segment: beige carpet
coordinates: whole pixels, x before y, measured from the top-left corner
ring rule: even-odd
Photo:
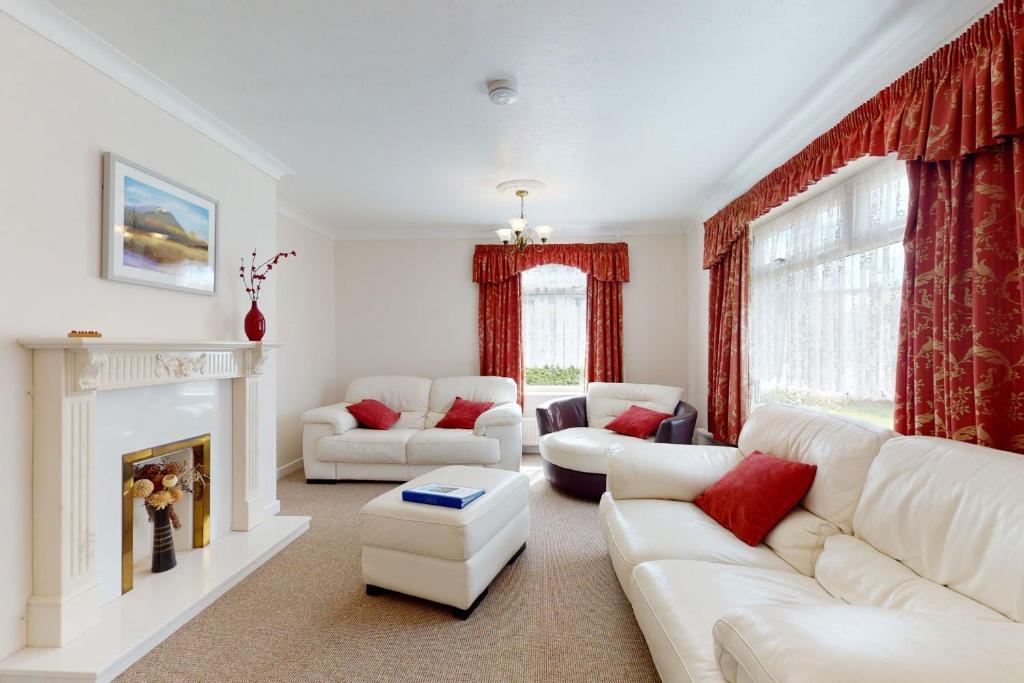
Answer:
[[[532,534],[525,553],[495,579],[486,598],[466,623],[454,619],[447,608],[401,595],[365,596],[360,570],[355,514],[362,504],[395,484],[347,483],[326,486],[306,485],[298,472],[278,483],[283,514],[311,515],[311,529],[139,661],[118,679],[124,681],[560,681],[657,681],[657,676],[629,605],[616,580],[597,525],[596,504],[572,499],[553,490],[541,476],[538,456],[526,456],[523,470],[532,477]]]

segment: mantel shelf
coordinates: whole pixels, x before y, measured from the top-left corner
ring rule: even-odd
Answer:
[[[190,351],[251,349],[275,349],[281,347],[281,342],[258,342],[234,340],[193,340],[171,339],[143,339],[88,337],[30,337],[18,339],[18,344],[27,349],[58,349],[107,351],[130,350],[138,351],[149,350]]]

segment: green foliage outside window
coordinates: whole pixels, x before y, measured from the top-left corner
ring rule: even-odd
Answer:
[[[525,380],[527,385],[542,386],[577,386],[581,384],[581,369],[577,367],[565,367],[545,365],[544,367],[525,368]]]

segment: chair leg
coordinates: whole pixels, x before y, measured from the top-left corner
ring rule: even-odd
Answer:
[[[453,608],[452,611],[453,616],[463,621],[467,620],[479,605],[487,594],[489,589],[485,589],[474,601],[467,609]]]

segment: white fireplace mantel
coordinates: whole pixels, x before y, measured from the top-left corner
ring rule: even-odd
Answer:
[[[100,617],[95,551],[96,393],[100,391],[213,379],[232,379],[232,530],[249,531],[261,523],[264,513],[259,477],[258,385],[266,358],[281,344],[233,341],[144,340],[64,337],[19,339],[20,345],[33,351],[33,587],[27,613],[28,646],[59,647],[98,624]]]

